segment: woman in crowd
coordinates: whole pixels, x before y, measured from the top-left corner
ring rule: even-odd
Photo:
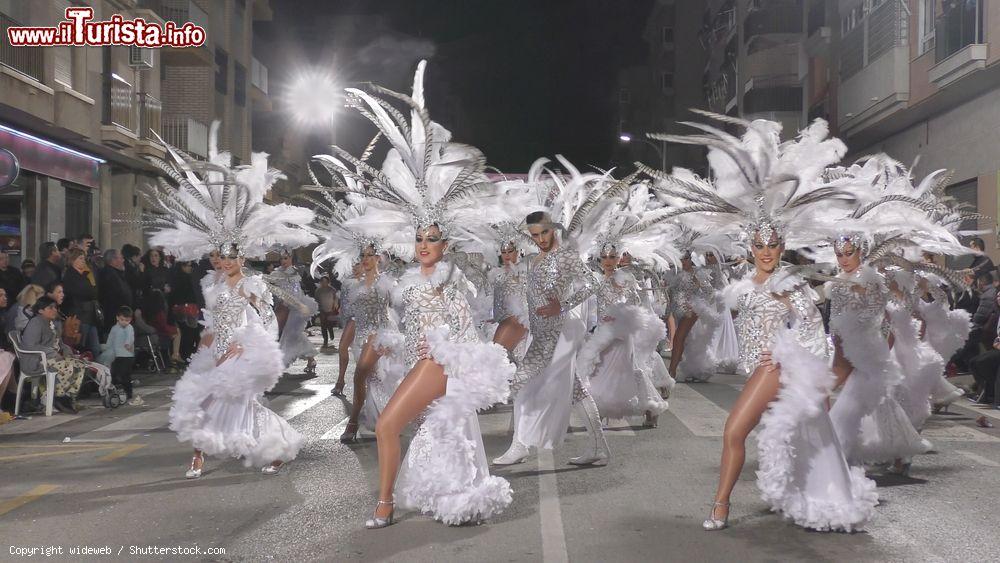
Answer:
[[[91,353],[94,358],[100,356],[100,344],[98,332],[98,326],[102,325],[103,321],[98,301],[98,295],[95,278],[88,265],[84,251],[80,249],[72,249],[67,254],[67,265],[63,280],[63,287],[66,297],[63,307],[64,313],[68,316],[74,316],[81,322],[80,331],[82,335],[81,349]]]

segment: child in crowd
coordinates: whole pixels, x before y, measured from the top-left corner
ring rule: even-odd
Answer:
[[[107,346],[102,359],[106,365],[110,365],[112,380],[125,390],[129,405],[140,406],[144,403],[141,397],[133,397],[132,380],[132,371],[135,357],[135,339],[132,325],[133,311],[129,306],[121,306],[116,314],[117,322],[112,328],[107,340]]]

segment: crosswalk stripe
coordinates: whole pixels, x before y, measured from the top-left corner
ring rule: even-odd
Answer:
[[[989,467],[1000,467],[1000,463],[994,461],[987,458],[981,456],[972,452],[961,450],[955,450],[955,452],[976,462]]]
[[[331,428],[318,439],[323,440],[331,440],[338,439],[343,432],[349,420],[349,417],[346,417]]]
[[[671,413],[681,421],[695,436],[704,437],[722,437],[725,423],[728,416],[728,412],[720,407],[687,384],[678,383],[673,388],[670,399],[670,407],[667,412]]]

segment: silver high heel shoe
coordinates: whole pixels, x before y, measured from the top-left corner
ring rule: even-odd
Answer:
[[[715,518],[715,508],[721,506],[728,508],[731,504],[727,502],[714,502],[708,518],[703,523],[703,529],[707,531],[715,531],[724,529],[728,527],[728,512],[726,517],[720,520],[720,519]]]
[[[261,473],[265,475],[277,475],[286,464],[283,462],[276,466],[272,464],[265,466],[261,468]]]
[[[204,461],[203,456],[197,455],[192,457],[191,463],[188,469],[185,474],[185,479],[196,479],[201,477],[203,469]],[[201,461],[200,462],[201,467],[196,469],[195,465],[197,461]]]
[[[373,529],[378,529],[388,527],[394,523],[394,509],[386,518],[382,518],[373,516],[374,517],[365,521],[365,528],[370,530]],[[388,501],[378,500],[376,505],[384,505],[382,504],[394,505],[394,502]]]

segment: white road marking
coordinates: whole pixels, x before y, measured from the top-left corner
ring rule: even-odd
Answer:
[[[976,417],[983,416],[997,420],[1000,420],[1000,411],[992,409],[991,407],[980,407],[966,401],[961,398],[950,406],[965,410],[972,414]],[[966,404],[962,404],[957,401],[963,401]]]
[[[624,436],[635,437],[636,433],[632,428],[633,424],[637,425],[641,425],[641,422],[636,423],[630,418],[618,418],[616,419],[609,419],[605,426],[606,434],[609,436]],[[642,417],[631,417],[634,418],[642,419]]]
[[[322,440],[333,440],[338,439],[343,432],[350,417],[346,417],[335,425],[329,430],[325,433],[318,439]]]
[[[568,555],[558,494],[557,478],[554,473],[554,462],[552,450],[544,449],[539,449],[537,457],[539,492],[539,512],[541,531],[543,558],[544,563],[568,563]]]
[[[1000,438],[993,436],[972,428],[951,423],[950,425],[925,427],[920,434],[931,441],[937,440],[946,441],[978,442],[1000,442]]]
[[[670,407],[667,412],[676,416],[695,436],[704,437],[721,437],[728,414],[726,410],[720,407],[687,384],[678,383],[672,390],[670,400]]]
[[[968,458],[973,461],[989,467],[1000,467],[1000,463],[994,461],[984,457],[978,455],[972,452],[961,450],[955,450],[955,452],[963,456]]]
[[[294,395],[282,395],[277,397],[270,401],[270,408],[287,420],[291,420],[316,405],[332,396],[331,392],[334,386],[333,384],[305,384],[295,391],[300,392],[312,392],[312,395],[301,397]]]

